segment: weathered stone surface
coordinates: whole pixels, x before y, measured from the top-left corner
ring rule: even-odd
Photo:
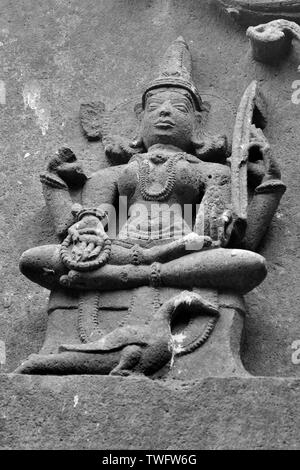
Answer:
[[[297,176],[299,172],[299,105],[292,101],[293,84],[299,77],[300,48],[297,42],[286,62],[275,69],[253,61],[244,29],[216,11],[206,0],[168,1],[87,0],[36,2],[19,0],[13,3],[4,0],[0,24],[0,51],[2,62],[0,105],[1,141],[0,187],[1,277],[0,317],[1,363],[2,370],[11,371],[30,354],[39,350],[44,340],[46,324],[47,291],[25,279],[19,272],[18,261],[22,252],[30,247],[54,242],[55,238],[42,198],[38,174],[45,169],[45,158],[64,146],[71,148],[84,164],[84,168],[91,173],[108,164],[98,142],[87,142],[81,131],[78,112],[80,102],[103,101],[112,112],[110,123],[116,135],[124,123],[122,135],[135,137],[134,119],[125,122],[125,118],[133,109],[162,51],[181,33],[195,53],[194,62],[194,79],[203,97],[218,110],[207,118],[211,133],[232,134],[235,113],[243,91],[253,79],[258,80],[268,103],[268,139],[275,149],[288,190],[259,252],[268,259],[268,276],[263,284],[247,295],[246,339],[242,356],[246,369],[255,375],[299,377],[300,365],[292,362],[292,343],[300,338],[299,305],[300,258],[299,215],[300,188]],[[218,380],[221,393],[217,394],[213,379],[206,380],[203,394],[186,394],[186,401],[178,398],[179,412],[173,412],[174,421],[161,429],[177,432],[176,423],[186,416],[184,404],[192,409],[187,426],[181,424],[178,446],[187,441],[192,448],[200,435],[204,446],[245,446],[245,439],[261,447],[281,445],[287,447],[297,447],[298,380],[288,379],[244,379],[237,388],[228,385],[232,379]],[[0,390],[6,397],[1,412],[12,419],[2,439],[3,447],[18,446],[21,424],[27,448],[53,445],[54,433],[63,447],[68,445],[70,409],[62,411],[64,404],[54,392],[40,393],[42,383],[51,383],[53,388],[63,383],[73,384],[65,397],[71,401],[70,411],[78,413],[78,406],[73,407],[76,388],[72,378],[4,377]],[[146,416],[144,428],[136,424],[137,439],[144,437],[145,449],[158,435],[167,449],[167,433],[150,434],[149,427],[164,418],[154,406],[155,412]],[[75,442],[74,448],[88,445],[78,429],[91,427],[92,438],[97,439],[97,423],[88,425],[82,408],[82,415],[75,414],[70,442]],[[95,394],[88,395],[89,423],[93,423],[92,400],[102,406],[97,400],[104,380],[116,382],[117,378],[93,377]],[[53,422],[48,410],[57,403],[61,405],[59,417]],[[75,383],[85,384],[82,389],[90,391],[90,383],[86,377],[77,377]],[[104,421],[100,423],[108,434],[112,422],[108,413]],[[117,401],[126,396],[126,382],[122,380],[122,393],[118,387]],[[111,404],[115,395],[110,388],[107,392],[105,404]],[[133,405],[127,412],[141,422]],[[18,389],[9,388],[6,380],[18,382]],[[193,419],[195,408],[202,413],[197,423]],[[233,403],[230,395],[238,391],[239,401]],[[117,446],[126,431],[114,438]],[[31,434],[28,424],[30,418],[35,432]],[[128,438],[123,447],[130,446],[132,441]],[[157,395],[153,403],[161,404]],[[25,393],[25,382],[31,391]],[[190,398],[199,400],[191,405]],[[161,447],[158,438],[154,445]]]
[[[85,376],[68,378],[6,375],[2,374],[0,378],[0,404],[1,408],[0,449],[145,449],[149,450],[224,449],[299,449],[299,432],[300,418],[299,413],[300,383],[299,379],[263,378],[213,378],[192,382],[171,381],[166,382],[140,378],[99,377]]]
[[[215,0],[224,10],[230,16],[243,25],[256,25],[262,22],[271,21],[277,19],[285,19],[300,22],[300,8],[298,0],[250,0],[252,1],[244,0]]]
[[[80,118],[82,127],[85,134],[88,140],[98,140],[102,139],[103,135],[102,136],[103,130],[103,123],[101,117],[105,110],[105,105],[101,102],[92,102],[90,103],[82,103],[80,107]]]
[[[280,20],[275,20],[265,24],[261,24],[255,27],[251,26],[247,29],[246,34],[249,37],[252,49],[254,59],[262,62],[275,64],[286,58],[291,50],[292,44],[292,39],[300,39],[300,27],[295,22],[279,19]]]
[[[268,260],[268,276],[262,285],[247,295],[246,340],[243,351],[243,362],[251,373],[261,375],[299,376],[300,366],[291,362],[292,342],[300,338],[298,307],[300,300],[298,289],[300,266],[296,253],[299,252],[298,220],[300,195],[297,179],[299,136],[298,128],[299,106],[291,102],[293,81],[298,79],[297,69],[300,59],[300,49],[297,43],[284,65],[275,70],[252,60],[245,32],[229,19],[217,15],[206,1],[193,0],[173,3],[152,1],[131,3],[114,0],[109,3],[90,0],[84,8],[80,2],[59,2],[34,4],[20,1],[4,8],[1,20],[1,34],[3,61],[2,78],[6,92],[1,102],[1,240],[1,293],[0,340],[6,344],[6,363],[1,365],[4,370],[11,371],[31,353],[38,351],[43,343],[46,325],[47,290],[28,282],[19,272],[18,263],[21,253],[29,247],[55,242],[49,217],[45,210],[38,173],[45,169],[45,157],[53,154],[64,145],[71,148],[84,164],[85,170],[94,171],[107,163],[98,143],[89,143],[82,134],[78,115],[80,102],[104,101],[108,109],[118,109],[118,119],[114,113],[111,119],[116,134],[121,122],[132,111],[161,53],[179,33],[185,36],[194,53],[194,80],[203,96],[210,99],[214,96],[216,108],[223,111],[212,115],[211,132],[232,135],[234,116],[242,93],[253,78],[257,79],[268,102],[268,137],[276,151],[276,156],[282,168],[282,178],[289,187],[260,251]],[[30,107],[27,100],[36,94],[40,98]],[[130,134],[130,123],[124,134]],[[120,23],[122,27],[122,41],[120,41]],[[131,131],[132,138],[136,129],[132,126]],[[152,46],[145,50],[145,43]]]
[[[147,85],[142,96],[142,117],[137,139],[129,146],[140,149],[128,163],[96,172],[88,178],[70,149],[62,149],[51,160],[41,178],[46,205],[52,217],[56,232],[63,244],[34,247],[23,253],[20,262],[20,271],[32,281],[52,290],[64,288],[78,293],[78,317],[75,322],[75,338],[67,331],[60,335],[62,342],[56,349],[57,333],[53,338],[52,354],[44,355],[45,345],[51,343],[54,321],[49,321],[45,343],[39,355],[32,355],[15,370],[20,374],[97,374],[127,375],[135,371],[150,376],[165,368],[165,373],[172,372],[176,356],[200,354],[200,362],[205,362],[205,367],[191,368],[191,377],[196,378],[198,370],[208,370],[210,376],[216,374],[219,355],[223,360],[223,370],[236,371],[241,367],[233,357],[238,357],[241,335],[234,339],[226,327],[221,333],[227,343],[239,346],[229,353],[223,348],[208,365],[199,348],[205,348],[223,311],[218,297],[231,291],[233,299],[249,292],[263,281],[267,273],[264,258],[254,252],[270,224],[286,187],[281,180],[281,173],[262,129],[266,128],[265,106],[261,110],[257,81],[253,80],[244,93],[237,112],[230,151],[227,136],[214,136],[210,148],[203,138],[202,113],[206,107],[193,81],[191,52],[183,37],[179,36],[168,48],[160,62],[158,76]],[[102,294],[104,290],[114,303],[115,290],[126,290],[132,298],[122,323],[118,318],[108,329],[102,314]],[[89,139],[97,129],[104,108],[91,104],[80,108],[81,122]],[[131,291],[150,286],[151,309],[145,308],[144,301],[150,296],[146,288],[140,296],[144,304],[138,306]],[[179,289],[177,294],[163,301],[162,294],[166,287]],[[201,288],[214,290],[215,303],[210,303],[201,292]],[[209,317],[200,334],[196,325],[199,315]],[[175,336],[172,327],[180,315],[184,324]],[[126,200],[126,211],[116,202],[117,198]],[[65,315],[60,321],[61,333],[65,328]],[[216,142],[221,142],[223,153],[216,149]],[[190,218],[182,209],[190,208]],[[200,160],[206,146],[205,159]],[[253,251],[248,250],[249,239]],[[253,170],[257,174],[253,182]],[[232,327],[236,333],[242,330]]]

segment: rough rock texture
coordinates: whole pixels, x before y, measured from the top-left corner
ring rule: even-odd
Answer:
[[[282,167],[282,179],[289,187],[260,252],[268,259],[269,274],[264,283],[247,297],[249,313],[246,322],[246,340],[243,357],[247,369],[255,375],[299,376],[300,366],[291,362],[291,343],[300,338],[300,325],[298,318],[300,262],[299,257],[299,186],[297,177],[299,138],[298,126],[299,106],[292,103],[292,82],[298,79],[297,68],[300,61],[300,49],[297,43],[288,59],[277,69],[253,61],[245,31],[224,16],[218,16],[216,9],[205,1],[119,1],[103,2],[89,0],[83,4],[78,1],[58,1],[33,3],[28,1],[4,2],[0,23],[2,68],[1,141],[1,171],[0,175],[2,290],[0,308],[0,339],[6,343],[6,361],[4,370],[11,371],[26,357],[40,348],[46,324],[47,291],[31,283],[20,274],[18,268],[19,256],[25,249],[55,240],[43,202],[38,174],[45,168],[45,158],[63,146],[70,147],[83,162],[87,170],[96,170],[104,160],[101,143],[86,141],[79,123],[79,102],[103,101],[108,109],[118,108],[118,116],[124,119],[138,101],[154,64],[158,63],[161,53],[179,33],[185,36],[193,52],[195,81],[206,100],[212,95],[217,95],[219,106],[225,110],[216,123],[216,131],[231,134],[237,105],[244,89],[254,77],[258,80],[269,104],[268,138]],[[110,125],[114,127],[114,113]]]
[[[102,131],[101,133],[102,122],[99,122],[99,116],[103,113],[105,108],[104,104],[100,102],[96,103],[92,102],[93,103],[82,103],[80,107],[80,117],[83,130],[89,140],[98,140],[102,138]]]
[[[278,19],[255,27],[251,26],[247,29],[246,34],[250,40],[254,59],[262,62],[275,64],[286,58],[290,51],[292,46],[292,38],[300,40],[300,27],[296,23],[282,19]]]
[[[229,15],[235,20],[244,25],[256,25],[263,22],[270,21],[281,18],[292,21],[300,22],[300,6],[298,0],[219,0],[215,0],[224,10]]]
[[[46,157],[62,147],[71,148],[90,172],[107,165],[100,142],[88,142],[81,129],[79,117],[80,102],[102,101],[112,113],[107,126],[116,134],[122,122],[121,134],[134,136],[134,130],[125,118],[132,113],[153,68],[168,45],[179,35],[184,35],[191,49],[194,61],[194,79],[204,99],[215,103],[220,112],[213,124],[218,135],[225,132],[231,137],[235,114],[242,93],[253,79],[257,79],[268,103],[268,120],[267,135],[282,168],[282,178],[288,188],[260,251],[267,258],[269,274],[263,284],[246,297],[248,309],[243,356],[244,365],[254,376],[300,376],[300,365],[292,362],[292,343],[300,338],[299,306],[300,254],[299,115],[299,105],[292,103],[293,82],[299,80],[300,46],[296,43],[289,57],[276,68],[255,62],[244,29],[221,13],[206,0],[101,0],[54,0],[34,2],[30,0],[3,1],[0,22],[0,54],[1,58],[0,99],[1,158],[0,173],[1,292],[0,297],[0,363],[3,371],[11,371],[30,354],[38,351],[43,341],[46,324],[47,291],[28,281],[19,273],[18,262],[21,253],[30,247],[56,242],[42,198],[39,174],[46,167]],[[50,447],[61,439],[65,446],[84,447],[89,441],[99,448],[97,425],[105,430],[111,445],[127,447],[148,447],[155,438],[152,447],[199,446],[200,435],[203,447],[212,448],[217,442],[219,447],[267,446],[296,446],[295,415],[298,403],[295,397],[300,381],[289,379],[211,379],[189,387],[182,399],[183,385],[176,391],[163,384],[142,381],[129,395],[144,391],[147,400],[122,402],[133,382],[121,380],[122,387],[105,387],[104,383],[118,383],[115,378],[49,378],[4,376],[0,391],[12,405],[10,415],[2,405],[2,412],[12,420],[2,439],[2,446]],[[180,425],[171,426],[170,413],[162,412],[173,393],[173,420]],[[74,396],[85,397],[85,408],[74,407]],[[144,428],[141,424],[141,408],[150,399],[150,411],[144,413]],[[127,432],[128,422],[132,423],[138,441],[134,442]],[[106,405],[111,410],[98,420],[94,417]],[[58,407],[60,411],[51,418],[50,407]],[[20,442],[19,426],[24,426],[23,438],[28,440]],[[66,416],[73,420],[72,428],[66,421]],[[118,422],[120,433],[112,434]],[[212,424],[212,416],[216,408],[216,422]],[[195,409],[199,409],[198,420],[194,418]],[[119,419],[126,413],[130,420]],[[147,395],[150,387],[157,392]],[[75,437],[68,441],[70,431]],[[30,418],[34,427],[27,425]]]
[[[174,382],[153,381],[143,378],[92,377],[88,376],[63,378],[49,377],[15,376],[2,374],[0,378],[0,395],[1,413],[0,448],[29,449],[160,449],[164,450],[205,449],[299,449],[298,429],[300,424],[299,415],[295,414],[300,398],[300,381],[296,379],[264,378],[211,378],[196,382]]]

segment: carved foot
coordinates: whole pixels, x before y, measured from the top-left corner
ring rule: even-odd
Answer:
[[[110,375],[115,375],[126,376],[131,375],[133,370],[140,360],[142,351],[141,347],[134,345],[126,346],[122,351],[119,364],[110,372]]]

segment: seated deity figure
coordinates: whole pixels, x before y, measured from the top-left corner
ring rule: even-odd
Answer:
[[[134,371],[149,375],[173,360],[174,354],[170,324],[179,304],[188,306],[196,312],[202,310],[215,319],[218,315],[218,307],[195,291],[203,289],[236,293],[239,297],[252,290],[263,281],[267,273],[265,258],[247,247],[247,232],[251,231],[251,222],[236,213],[232,204],[232,179],[229,161],[229,146],[225,137],[219,141],[221,149],[204,150],[197,133],[201,119],[202,100],[191,78],[191,59],[188,45],[179,37],[168,49],[162,61],[159,76],[148,86],[143,95],[140,128],[137,140],[131,144],[131,153],[127,162],[102,169],[88,177],[82,172],[72,152],[66,150],[50,163],[48,170],[42,177],[44,193],[62,243],[28,249],[22,256],[20,262],[20,271],[32,281],[50,290],[61,289],[71,293],[80,292],[82,296],[105,293],[149,287],[177,289],[177,294],[164,302],[159,303],[155,314],[144,324],[123,324],[104,334],[92,329],[66,345],[64,339],[57,349],[48,354],[33,355],[16,370],[20,373],[66,374],[71,373],[127,374]],[[273,215],[284,189],[277,166],[272,161],[262,176],[257,176],[262,191],[255,192],[273,197],[271,204],[261,204],[259,209]],[[110,207],[115,208],[118,200],[126,201],[127,208],[118,207],[118,217],[126,219],[114,237],[110,235]],[[266,218],[253,209],[252,215],[256,232],[262,234],[265,228],[258,227],[256,218],[266,225]],[[117,151],[115,142],[106,148],[107,154]],[[273,194],[280,194],[275,205]],[[247,170],[251,172],[251,161]],[[74,198],[75,193],[81,196]]]

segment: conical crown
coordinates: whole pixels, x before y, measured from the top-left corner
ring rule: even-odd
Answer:
[[[202,100],[192,80],[192,66],[191,55],[187,44],[184,39],[180,36],[170,45],[162,59],[159,69],[159,74],[157,78],[152,81],[145,91],[142,98],[143,108],[145,105],[145,101],[146,93],[153,89],[163,87],[179,87],[188,90],[191,94],[197,110],[201,110],[201,106]]]

